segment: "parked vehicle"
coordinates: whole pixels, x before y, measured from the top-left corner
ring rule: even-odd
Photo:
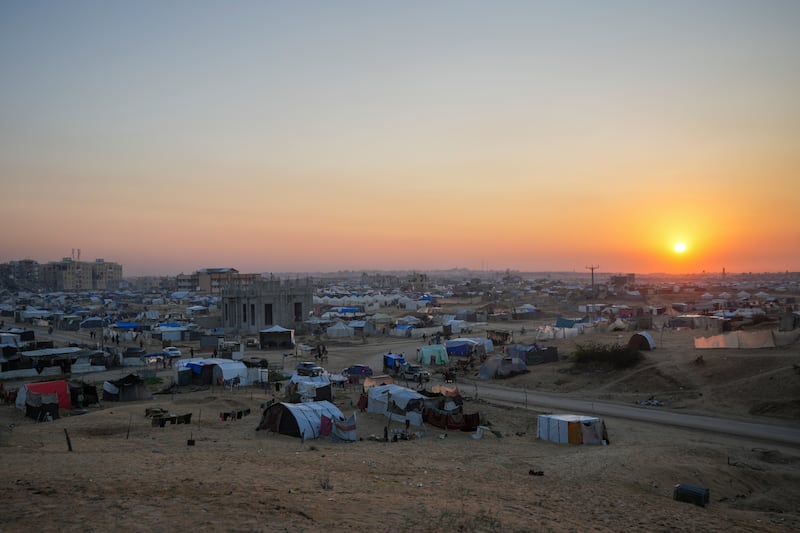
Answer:
[[[405,367],[402,374],[405,379],[414,381],[419,382],[425,382],[430,381],[431,377],[430,373],[420,365],[416,365],[410,364]]]
[[[373,371],[369,366],[361,364],[356,364],[342,370],[342,375],[347,376],[373,376]]]
[[[313,362],[301,362],[296,366],[295,370],[298,375],[303,376],[317,376],[321,375],[325,372],[324,369]]]
[[[168,357],[181,357],[182,353],[181,352],[178,348],[174,347],[167,347],[162,350],[162,352]]]

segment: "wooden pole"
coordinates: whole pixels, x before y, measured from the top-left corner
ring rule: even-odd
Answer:
[[[73,450],[70,437],[69,438],[68,432],[66,428],[64,428],[64,432],[65,434],[66,440],[68,447],[68,451],[72,452]]]

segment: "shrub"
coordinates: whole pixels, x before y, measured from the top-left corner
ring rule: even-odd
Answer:
[[[643,359],[643,355],[636,349],[631,347],[614,344],[607,345],[598,343],[576,344],[575,361],[575,366],[600,366],[621,369],[633,367]]]

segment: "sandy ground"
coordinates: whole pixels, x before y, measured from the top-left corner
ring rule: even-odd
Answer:
[[[795,531],[800,529],[800,449],[773,443],[607,418],[610,446],[567,446],[538,441],[535,437],[537,409],[514,408],[468,399],[465,411],[478,413],[497,433],[474,439],[471,434],[424,427],[418,439],[383,443],[384,417],[358,412],[359,443],[337,444],[322,440],[302,442],[297,438],[256,431],[261,404],[273,395],[258,388],[183,388],[179,394],[157,395],[151,402],[105,403],[80,416],[65,416],[51,423],[35,423],[10,406],[0,407],[0,481],[5,501],[0,520],[1,531],[106,531],[113,528],[136,531],[206,530],[211,531],[587,531]],[[696,365],[691,332],[664,332],[658,346],[637,369],[624,372],[575,374],[568,361],[532,367],[529,374],[504,381],[504,385],[628,403],[653,396],[668,403],[662,408],[797,425],[800,379],[791,366],[799,361],[797,348],[754,351],[722,350],[704,354],[704,365]],[[336,371],[352,363],[367,363],[376,368],[384,351],[415,353],[420,341],[370,337],[366,343],[326,341],[331,354],[326,367]],[[711,504],[705,508],[672,500],[672,487],[679,482],[710,488]],[[193,417],[190,425],[152,426],[144,411],[152,406]],[[357,390],[337,392],[335,402],[346,415],[353,411]],[[249,409],[254,413],[240,420],[221,421],[219,412]],[[566,359],[574,341],[552,341]],[[458,376],[465,395],[469,396],[469,376]],[[123,375],[118,369],[91,381]],[[281,361],[281,354],[265,353],[271,361]],[[602,341],[614,341],[618,334],[606,334]]]

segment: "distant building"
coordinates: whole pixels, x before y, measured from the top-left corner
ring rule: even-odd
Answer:
[[[226,332],[253,334],[272,325],[278,325],[290,329],[302,329],[305,318],[312,309],[314,287],[309,279],[294,281],[262,278],[243,287],[229,286],[222,290],[223,326]]]
[[[44,290],[65,291],[106,290],[117,289],[122,281],[122,267],[119,263],[107,262],[100,257],[93,262],[87,262],[77,261],[70,258],[65,258],[58,262],[52,262],[40,265],[40,276]]]
[[[617,290],[624,290],[635,286],[635,274],[633,273],[622,275],[612,275],[609,280],[608,285],[612,287]]]
[[[33,260],[25,259],[26,260],[14,261],[0,265],[0,277],[3,281],[0,285],[16,289],[34,290],[40,288],[41,284],[39,263]]]
[[[247,288],[262,279],[261,274],[241,274],[238,270],[228,267],[222,268],[207,268],[201,269],[192,274],[180,274],[176,277],[177,285],[177,290],[199,292],[214,295],[220,295],[225,287],[230,287]]]

